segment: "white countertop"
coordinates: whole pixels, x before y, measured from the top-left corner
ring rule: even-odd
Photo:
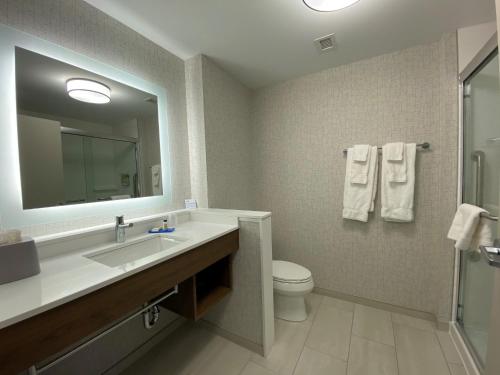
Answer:
[[[0,329],[18,322],[63,304],[158,264],[235,230],[239,228],[237,223],[232,224],[212,223],[197,221],[187,221],[177,226],[175,232],[167,234],[172,237],[178,237],[186,240],[173,247],[133,262],[116,267],[109,267],[87,258],[83,256],[98,251],[109,246],[109,243],[45,259],[41,260],[41,273],[36,276],[6,284],[0,285]],[[122,246],[139,242],[157,235],[149,234],[145,234],[129,238]]]

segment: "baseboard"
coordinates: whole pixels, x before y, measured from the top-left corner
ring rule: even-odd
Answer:
[[[127,368],[137,361],[155,346],[162,341],[173,332],[186,322],[186,319],[182,317],[178,317],[167,326],[153,336],[147,341],[126,356],[103,373],[105,375],[117,375],[124,371]]]
[[[234,343],[260,355],[264,356],[264,350],[263,346],[256,343],[247,339],[232,333],[212,323],[205,320],[201,320],[196,323],[199,324],[204,328],[211,332],[224,338]]]
[[[475,363],[473,359],[467,346],[458,330],[456,322],[450,322],[450,328],[449,332],[452,340],[462,360],[465,369],[468,375],[480,375],[480,372]]]
[[[448,330],[448,322],[438,322],[435,315],[431,313],[406,308],[357,296],[350,295],[327,289],[319,288],[315,287],[313,292],[322,295],[344,300],[351,302],[368,306],[391,312],[412,316],[413,317],[431,321],[436,323],[439,330]]]

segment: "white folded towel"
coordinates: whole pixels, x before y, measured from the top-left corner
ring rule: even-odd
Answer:
[[[448,238],[456,241],[455,247],[460,250],[466,250],[471,249],[477,251],[480,245],[487,246],[493,245],[494,235],[493,221],[485,219],[481,219],[481,213],[488,212],[484,209],[470,204],[461,204],[458,208],[449,231],[448,234]]]
[[[353,150],[353,161],[358,162],[366,162],[368,159],[368,154],[370,149],[370,145],[354,145]]]
[[[350,182],[353,184],[357,184],[366,185],[368,182],[368,178],[369,168],[370,164],[369,161],[363,163],[352,161],[351,160],[350,171]]]
[[[384,151],[384,156],[387,160],[392,161],[402,161],[404,156],[405,143],[401,142],[397,142],[395,143],[389,143],[384,146],[383,145]]]
[[[370,147],[369,156],[367,162],[368,166],[367,183],[363,184],[351,183],[351,169],[354,164],[358,164],[353,161],[353,148],[348,149],[346,165],[346,172],[344,192],[343,213],[343,218],[346,219],[355,220],[364,222],[368,222],[368,213],[373,212],[377,186],[378,154],[377,147]]]
[[[386,168],[387,173],[389,181],[394,182],[407,182],[407,164],[405,154],[406,156],[406,148],[405,143],[399,142],[397,143],[389,143],[383,146],[383,159],[387,161]]]
[[[381,216],[385,221],[404,222],[413,222],[414,214],[413,210],[414,202],[415,169],[416,147],[416,143],[406,144],[404,148],[404,160],[406,167],[406,175],[407,177],[405,182],[399,182],[391,181],[390,175],[393,170],[391,167],[393,163],[387,160],[384,153],[382,162],[381,205],[382,203]]]

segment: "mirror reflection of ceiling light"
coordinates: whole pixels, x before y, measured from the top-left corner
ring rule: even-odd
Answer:
[[[99,82],[91,80],[78,78],[70,79],[66,82],[66,87],[68,95],[72,98],[81,101],[89,103],[98,104],[105,104],[110,102],[111,91],[109,87]]]
[[[304,3],[310,8],[317,11],[324,12],[328,12],[343,9],[352,5],[360,0],[303,0]]]

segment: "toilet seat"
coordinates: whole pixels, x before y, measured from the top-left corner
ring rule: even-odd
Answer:
[[[300,265],[291,262],[283,261],[278,261],[274,260],[273,263],[273,277],[274,283],[298,284],[309,283],[312,279],[312,275],[310,271],[306,268]]]

